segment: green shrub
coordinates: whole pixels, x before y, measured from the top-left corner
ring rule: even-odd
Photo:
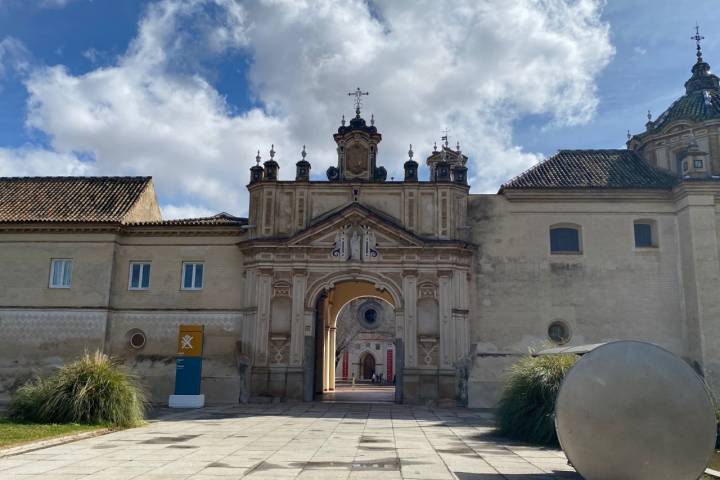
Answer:
[[[106,424],[119,427],[131,427],[142,423],[146,407],[145,394],[138,384],[136,378],[124,372],[117,361],[100,352],[86,354],[78,360],[62,367],[47,379],[37,378],[27,383],[16,392],[10,406],[10,417],[16,420],[47,423],[69,423]]]
[[[566,355],[528,356],[512,366],[504,387],[496,415],[499,433],[510,438],[539,445],[558,446],[558,441],[554,423],[554,414],[556,398],[565,374],[578,358],[574,355]]]

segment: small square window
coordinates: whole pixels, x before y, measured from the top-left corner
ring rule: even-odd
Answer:
[[[702,169],[703,167],[703,160],[701,159],[695,159],[694,158],[693,163],[694,168],[698,169]]]
[[[648,221],[638,221],[634,223],[634,232],[635,248],[650,248],[657,247],[655,228],[654,222]]]
[[[72,269],[73,263],[71,259],[53,259],[51,262],[51,266],[49,288],[71,288],[72,278]]]
[[[551,253],[580,253],[580,236],[579,229],[574,227],[554,227],[550,229],[550,235]]]
[[[129,290],[144,290],[149,289],[149,281],[151,264],[148,262],[130,262],[129,283]]]
[[[182,269],[182,289],[187,290],[199,290],[203,288],[204,264],[200,262],[184,262]]]

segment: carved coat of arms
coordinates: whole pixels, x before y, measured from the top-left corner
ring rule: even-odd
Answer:
[[[367,170],[368,160],[368,152],[367,148],[360,144],[356,143],[347,147],[346,152],[346,167],[349,172],[356,175],[362,174]]]

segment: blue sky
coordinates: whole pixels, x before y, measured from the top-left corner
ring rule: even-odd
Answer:
[[[450,2],[341,2],[312,0],[308,3],[218,0],[0,0],[0,175],[55,174],[102,174],[153,175],[165,216],[207,215],[222,210],[245,215],[248,203],[244,186],[257,149],[264,155],[274,143],[281,163],[281,178],[292,178],[301,146],[306,143],[316,179],[335,161],[331,136],[342,114],[352,115],[352,105],[346,94],[358,85],[371,92],[364,107],[375,114],[383,138],[378,161],[399,177],[409,143],[413,143],[417,159],[422,160],[445,126],[471,159],[470,172],[475,192],[495,192],[500,183],[560,148],[617,148],[624,145],[626,130],[642,131],[648,108],[656,117],[681,93],[694,59],[693,25],[700,23],[706,61],[713,65],[720,63],[720,12],[715,1],[678,2],[666,1],[525,0]],[[429,21],[444,16],[447,32],[422,33]]]

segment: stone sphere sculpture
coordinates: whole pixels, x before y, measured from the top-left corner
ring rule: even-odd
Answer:
[[[559,392],[556,405],[556,427],[561,446],[575,469],[587,480],[696,480],[701,476],[714,450],[716,427],[713,403],[704,382],[686,362],[656,345],[635,341],[617,341],[600,346],[584,356],[569,370]]]

